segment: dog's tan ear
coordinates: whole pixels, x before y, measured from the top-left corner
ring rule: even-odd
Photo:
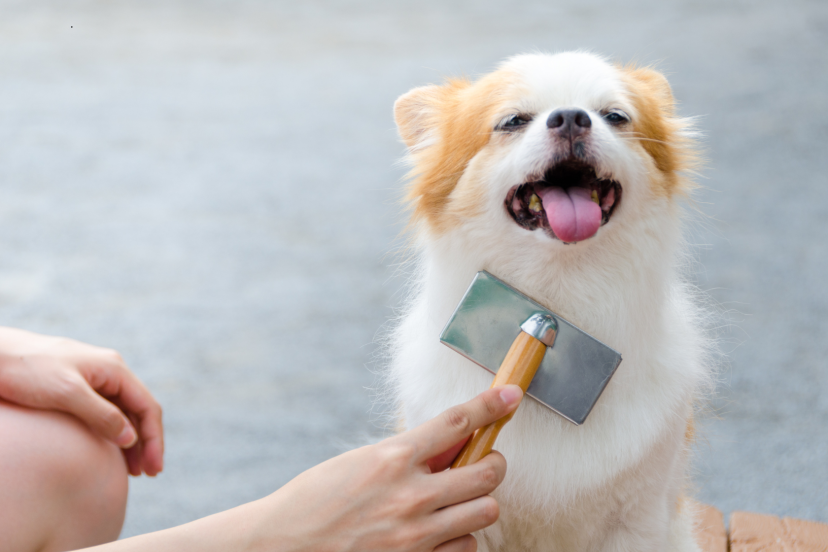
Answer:
[[[630,93],[630,97],[637,113],[633,123],[633,132],[646,139],[641,142],[641,146],[653,159],[657,168],[664,174],[663,188],[668,194],[677,191],[684,192],[692,188],[692,184],[686,179],[679,177],[678,172],[690,170],[697,165],[698,159],[692,129],[692,122],[676,116],[675,102],[671,88],[665,77],[658,71],[645,67],[624,67],[622,71],[622,77],[627,83]]]
[[[429,133],[436,124],[437,112],[437,105],[440,99],[442,86],[430,85],[413,89],[398,98],[394,105],[394,111],[395,121],[400,135],[407,147],[413,147],[422,141]]]
[[[641,67],[637,68],[627,68],[627,74],[636,84],[640,94],[647,96],[655,100],[662,112],[667,115],[673,115],[675,110],[675,102],[671,87],[665,76],[661,73],[649,67]]]

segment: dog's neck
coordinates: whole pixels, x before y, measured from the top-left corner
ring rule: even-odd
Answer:
[[[475,242],[459,230],[436,239],[424,239],[421,290],[435,324],[443,324],[449,317],[478,270],[486,270],[573,323],[611,345],[625,343],[644,332],[649,335],[658,330],[671,287],[678,279],[674,258],[680,249],[680,217],[673,212],[653,214],[659,219],[615,229],[602,240],[565,246],[543,258],[543,247],[512,248],[497,244]]]

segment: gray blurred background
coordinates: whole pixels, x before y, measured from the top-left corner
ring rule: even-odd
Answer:
[[[671,79],[683,115],[699,115],[709,160],[697,201],[704,214],[693,227],[699,282],[725,313],[720,332],[728,361],[701,432],[694,469],[695,494],[725,511],[740,509],[828,521],[828,278],[826,148],[828,129],[828,2],[815,1],[687,1],[453,2],[77,1],[0,1],[0,323],[118,348],[164,405],[167,431],[166,469],[160,477],[133,479],[124,537],[168,527],[266,495],[301,471],[378,432],[371,404],[373,339],[399,302],[402,279],[395,270],[403,220],[397,203],[404,169],[395,163],[402,154],[390,107],[399,94],[447,75],[478,75],[511,54],[535,50],[591,49],[619,60],[657,64]],[[324,340],[312,332],[320,320],[335,322]]]

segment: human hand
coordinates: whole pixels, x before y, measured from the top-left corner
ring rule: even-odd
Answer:
[[[477,543],[471,533],[493,524],[499,516],[497,501],[488,495],[503,481],[506,469],[505,458],[494,451],[475,464],[445,471],[474,431],[511,413],[516,409],[523,395],[519,386],[509,385],[486,391],[467,403],[454,407],[416,428],[378,443],[345,453],[306,471],[269,496],[180,526],[87,549],[88,552],[222,552],[230,549],[245,552],[372,552],[393,550],[397,552],[475,552]]]
[[[137,476],[143,472],[153,477],[163,469],[163,433],[161,407],[145,387],[129,369],[117,351],[88,345],[71,339],[46,336],[11,328],[0,328],[0,399],[31,408],[65,411],[84,421],[93,431],[122,448],[130,473]]]
[[[270,510],[269,525],[279,531],[279,550],[381,551],[424,551],[455,552],[476,550],[476,540],[469,534],[495,523],[499,514],[497,502],[488,495],[502,482],[507,467],[502,454],[493,452],[475,464],[444,472],[473,431],[514,411],[523,396],[519,386],[510,385],[486,391],[467,403],[454,407],[416,428],[373,445],[351,451],[321,464],[301,474],[278,491],[265,499],[275,510]]]

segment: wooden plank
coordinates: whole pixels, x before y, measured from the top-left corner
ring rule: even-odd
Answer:
[[[728,552],[728,541],[724,523],[724,518],[722,512],[712,506],[699,504],[696,507],[696,524],[695,531],[696,541],[703,552]]]
[[[793,552],[785,538],[786,530],[780,519],[774,516],[744,512],[733,512],[730,518],[730,552]]]
[[[828,552],[828,525],[816,522],[801,520],[786,517],[781,520],[786,529],[796,552]]]
[[[744,512],[734,512],[730,518],[730,552],[828,552],[828,525],[820,523],[789,518],[780,519],[775,516]]]

